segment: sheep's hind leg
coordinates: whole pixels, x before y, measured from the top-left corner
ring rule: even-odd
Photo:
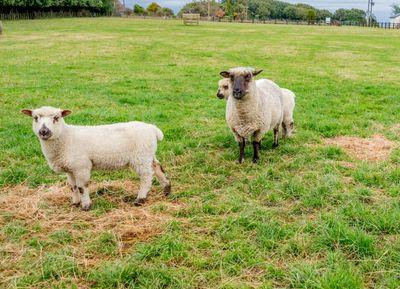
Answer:
[[[68,183],[70,186],[72,193],[73,193],[72,198],[72,204],[76,206],[80,206],[79,205],[81,201],[81,197],[77,186],[76,185],[75,178],[73,174],[71,173],[67,173]]]
[[[240,153],[238,162],[241,164],[244,162],[244,155],[246,142],[245,137],[244,139],[242,136],[241,141],[239,141],[239,153]]]
[[[167,196],[170,194],[171,190],[171,186],[170,181],[164,171],[161,165],[157,159],[154,159],[152,165],[154,172],[156,177],[160,183],[162,185],[165,196]]]
[[[274,140],[273,147],[275,148],[279,146],[279,130],[280,124],[274,128]]]
[[[288,128],[285,122],[282,122],[282,138],[285,139],[288,137],[289,131],[288,133]]]
[[[91,204],[91,200],[89,194],[89,190],[88,186],[90,178],[90,171],[85,171],[74,174],[76,182],[76,187],[77,185],[80,194],[81,202],[81,206],[82,210],[87,211],[90,209]]]

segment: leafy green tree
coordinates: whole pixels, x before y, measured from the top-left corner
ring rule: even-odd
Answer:
[[[307,21],[312,22],[316,20],[317,16],[316,11],[314,9],[310,9],[309,11],[308,9],[307,17]]]
[[[159,9],[162,9],[160,8],[162,7],[155,2],[151,2],[153,3],[149,4],[146,10],[151,14],[154,14],[152,15],[156,14]]]
[[[133,12],[136,14],[142,15],[144,13],[145,9],[141,6],[139,4],[135,4],[134,7]]]
[[[264,1],[260,1],[259,5],[258,6],[257,12],[258,16],[259,19],[264,21],[270,17],[271,13],[271,7],[268,2]]]

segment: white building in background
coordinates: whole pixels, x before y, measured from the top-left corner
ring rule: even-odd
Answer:
[[[400,25],[400,13],[397,14],[390,17],[390,22],[391,24],[395,24]]]

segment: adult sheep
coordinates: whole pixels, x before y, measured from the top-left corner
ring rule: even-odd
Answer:
[[[140,122],[131,122],[94,126],[81,126],[69,125],[64,122],[64,118],[70,114],[71,110],[64,110],[51,107],[42,107],[34,110],[25,109],[21,112],[33,118],[33,130],[39,139],[43,153],[50,167],[56,172],[63,172],[67,174],[69,184],[73,193],[72,202],[75,206],[81,204],[82,209],[86,211],[90,208],[91,203],[88,186],[92,169],[111,170],[130,166],[137,172],[140,178],[140,186],[135,205],[143,204],[150,189],[154,173],[162,185],[166,196],[170,193],[171,188],[170,183],[155,155],[157,148],[157,141],[163,140],[163,133],[156,126]]]
[[[293,114],[295,106],[295,94],[290,90],[285,88],[281,88],[282,92],[283,115],[282,128],[282,136],[285,140],[285,138],[291,138],[294,127],[294,123]],[[222,78],[224,79],[219,80],[218,84],[217,97],[220,99],[224,99],[228,100],[231,93],[230,88],[230,79],[226,78]],[[262,86],[264,82],[271,81],[267,79],[260,79],[255,81],[256,86]]]
[[[252,68],[242,67],[238,67],[219,73],[223,77],[229,79],[231,94],[228,99],[226,111],[226,117],[227,123],[239,145],[239,163],[243,163],[244,159],[244,151],[246,143],[251,137],[253,141],[253,162],[257,163],[259,159],[259,150],[262,138],[269,130],[273,129],[274,133],[274,147],[278,146],[279,131],[283,118],[282,89],[271,81],[265,81],[257,86],[254,77],[263,71]]]

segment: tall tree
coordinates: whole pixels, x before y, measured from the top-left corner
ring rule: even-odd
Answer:
[[[392,11],[393,15],[395,15],[400,14],[400,4],[393,4],[392,7]]]
[[[150,4],[149,5],[146,10],[151,14],[156,14],[159,9],[161,9],[161,6],[156,3],[157,2],[153,2]]]

